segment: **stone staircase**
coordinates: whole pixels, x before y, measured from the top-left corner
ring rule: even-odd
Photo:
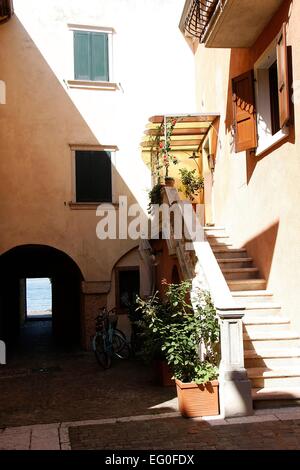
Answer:
[[[300,399],[300,335],[292,329],[289,319],[282,313],[281,306],[274,302],[272,293],[267,288],[267,282],[261,276],[251,257],[249,257],[246,249],[233,247],[225,229],[216,227],[205,227],[205,233],[233,296],[239,304],[246,306],[246,311],[243,321],[244,333],[243,337],[245,366],[252,384],[252,396],[256,404],[266,400],[271,401],[291,400]]]

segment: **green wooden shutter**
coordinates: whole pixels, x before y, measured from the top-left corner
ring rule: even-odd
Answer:
[[[101,151],[76,151],[76,202],[112,202],[112,185],[111,162],[111,155],[109,152]]]
[[[90,33],[90,37],[91,57],[91,80],[98,81],[109,81],[109,76],[108,53],[108,35],[105,33]]]
[[[75,75],[75,79],[80,80],[91,80],[91,65],[90,42],[90,33],[88,32],[74,31],[74,61]]]

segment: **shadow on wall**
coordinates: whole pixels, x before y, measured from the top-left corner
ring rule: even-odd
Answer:
[[[283,22],[289,23],[293,2],[293,0],[283,2],[281,7],[272,19],[269,24],[257,40],[253,47],[248,49],[243,49],[237,48],[231,49],[230,58],[226,114],[225,125],[226,131],[232,135],[230,143],[232,153],[235,151],[234,146],[234,137],[233,126],[234,124],[233,107],[232,79],[254,68],[254,64],[274,39],[281,29]],[[256,157],[254,151],[246,151],[247,180],[248,185],[256,168],[261,160],[288,142],[295,143],[295,119],[294,106],[292,101],[293,91],[293,84],[294,80],[293,73],[292,47],[288,46],[289,81],[290,91],[290,111],[291,115],[289,133],[287,137],[258,157]]]
[[[278,221],[272,225],[268,228],[255,237],[245,243],[244,245],[247,250],[250,257],[252,257],[262,276],[264,278],[268,281],[270,275],[275,249],[279,226],[279,221]]]
[[[9,160],[22,175],[23,182],[30,181],[33,187],[42,184],[49,188],[52,184],[67,197],[71,196],[71,162],[69,145],[114,145],[116,142],[101,142],[93,133],[80,111],[69,96],[67,90],[58,79],[15,14],[11,21],[0,30],[1,40],[0,60],[1,66],[1,77],[7,84],[7,103],[2,110],[3,124],[0,130],[4,133],[0,140],[6,143],[0,151],[3,156],[2,160],[6,161],[5,156],[6,148],[10,153]],[[123,194],[127,194],[136,202],[130,190],[116,169],[113,168],[116,187],[121,190]],[[9,178],[13,179],[14,175],[8,174]],[[23,191],[25,185],[17,189]],[[14,116],[14,123],[10,122]],[[22,150],[22,159],[19,158]],[[65,204],[63,199],[60,204]]]
[[[2,205],[2,217],[5,224],[1,236],[3,241],[2,246],[10,245],[12,250],[19,250],[19,245],[29,245],[33,244],[54,246],[59,251],[69,253],[70,257],[78,263],[78,269],[85,275],[85,268],[78,261],[82,244],[91,240],[89,251],[86,256],[89,260],[100,259],[93,270],[98,269],[101,264],[101,255],[107,257],[109,251],[112,266],[119,257],[137,243],[125,240],[117,241],[108,252],[106,241],[96,239],[96,220],[94,212],[84,213],[84,224],[82,224],[83,215],[81,211],[71,211],[67,203],[72,197],[72,169],[70,144],[99,145],[107,145],[111,143],[98,140],[77,108],[16,16],[10,22],[2,26],[0,31],[1,43],[0,53],[1,77],[7,84],[7,104],[1,108],[0,147],[0,198]],[[22,276],[33,277],[38,276],[37,271],[42,272],[41,268],[33,269],[34,264],[45,260],[45,268],[51,257],[42,252],[40,261],[36,251],[30,256],[30,251],[15,258],[12,263],[5,261],[1,256],[0,275],[3,282],[0,292],[0,304],[2,320],[12,324],[6,327],[15,333],[18,323],[18,298],[19,281]],[[58,292],[60,311],[69,311],[72,305],[78,311],[80,300],[75,289],[76,307],[73,302],[67,307],[67,301],[72,296],[64,294],[58,283],[52,292]],[[118,172],[113,168],[114,186],[120,194],[127,195],[130,201],[136,202],[132,193]],[[55,265],[55,276],[64,287],[66,271],[61,263],[57,261]],[[60,330],[72,326],[72,319],[69,313],[63,321],[64,325]],[[50,268],[43,271],[42,276],[52,277]],[[107,280],[110,278],[110,267],[108,262]],[[55,325],[55,311],[52,318]],[[82,232],[82,227],[86,227],[86,232]],[[57,324],[61,321],[57,315]],[[99,302],[104,302],[102,296]]]

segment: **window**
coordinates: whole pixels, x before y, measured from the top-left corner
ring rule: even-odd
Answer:
[[[112,202],[112,176],[111,153],[106,151],[75,150],[75,173],[76,195],[76,202],[81,203],[89,203]]]
[[[262,153],[284,138],[288,135],[288,130],[287,126],[290,116],[289,101],[288,68],[286,36],[286,29],[285,23],[279,35],[254,65],[254,69],[240,76],[233,79],[233,96],[234,118],[235,142],[235,151],[239,152],[256,148],[257,155]]]
[[[78,31],[74,31],[74,70],[75,80],[101,81],[108,82],[110,78],[109,75],[109,47],[108,34],[104,32],[84,31]]]

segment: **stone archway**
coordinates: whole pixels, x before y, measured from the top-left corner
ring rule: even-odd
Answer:
[[[79,345],[81,329],[81,313],[80,309],[81,301],[80,295],[83,276],[77,264],[65,253],[52,247],[43,245],[21,245],[8,251],[0,256],[0,338],[6,342],[10,349],[18,340],[21,327],[21,314],[20,309],[22,292],[20,287],[22,279],[44,277],[51,278],[52,282],[52,332],[55,343],[66,345]]]

